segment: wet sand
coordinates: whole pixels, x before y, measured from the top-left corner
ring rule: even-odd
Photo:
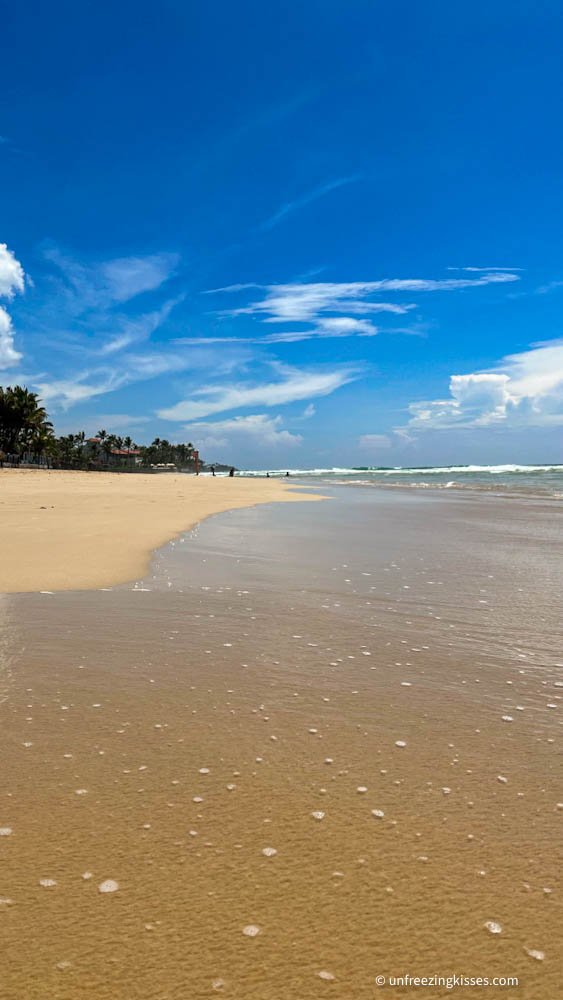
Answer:
[[[153,550],[211,514],[265,502],[296,500],[288,484],[276,481],[170,474],[131,474],[0,469],[0,592],[89,589],[127,581],[146,570]]]
[[[160,550],[144,578],[114,590],[3,597],[0,610],[4,622],[0,690],[3,741],[3,790],[0,803],[1,840],[0,924],[4,955],[1,1000],[174,999],[222,995],[242,1000],[452,996],[447,986],[407,989],[375,985],[377,975],[519,977],[519,987],[467,988],[470,997],[556,998],[562,991],[561,825],[563,816],[559,739],[563,669],[560,596],[563,510],[537,502],[387,493],[348,488],[330,490],[332,503],[282,505],[222,514]],[[98,891],[108,879],[119,884],[116,892]]]

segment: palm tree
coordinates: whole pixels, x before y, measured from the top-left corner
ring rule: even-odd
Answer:
[[[21,386],[9,387],[4,389],[0,386],[0,449],[9,454],[16,454],[20,455],[28,449],[35,434],[42,430],[47,434],[52,434],[52,425],[48,419],[46,411],[40,404],[38,395]]]

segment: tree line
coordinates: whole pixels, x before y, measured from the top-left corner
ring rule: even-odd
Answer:
[[[132,458],[139,458],[139,464],[146,468],[156,465],[175,465],[180,468],[189,468],[195,465],[194,447],[192,443],[173,444],[165,439],[157,438],[148,446],[137,445],[130,435],[120,436],[101,429],[93,439],[87,439],[84,431],[56,437],[51,421],[37,394],[21,386],[2,388],[0,385],[0,462],[8,461],[14,464],[24,461],[59,468],[85,469],[111,466],[116,467],[130,467]]]

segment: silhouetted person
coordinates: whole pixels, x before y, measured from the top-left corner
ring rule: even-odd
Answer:
[[[289,471],[286,471],[286,477],[289,477],[290,475]]]
[[[214,478],[215,476],[215,467],[213,466],[211,467],[212,475]]]
[[[229,477],[234,477],[234,473],[235,473],[234,467],[231,467],[229,473]]]

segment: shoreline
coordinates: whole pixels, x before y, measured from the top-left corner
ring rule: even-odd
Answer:
[[[329,987],[335,1000],[373,1000],[375,975],[454,973],[518,978],[520,1000],[559,995],[561,989],[559,831],[561,813],[557,739],[563,684],[558,582],[562,541],[550,511],[477,502],[463,505],[441,494],[421,502],[411,494],[337,490],[331,502],[315,508],[263,504],[204,521],[183,543],[163,546],[142,585],[95,591],[16,595],[7,600],[0,671],[5,787],[0,807],[5,992],[35,1000],[54,995],[63,1000],[142,1000],[151,981],[169,996],[226,994],[233,1000],[275,1000],[283,992],[284,1000],[317,1000],[321,970],[335,978]],[[250,926],[260,929],[254,942],[244,932]]]
[[[182,474],[121,476],[113,473],[47,470],[20,470],[0,469],[0,593],[22,593],[46,591],[92,590],[126,583],[146,574],[155,551],[212,515],[271,502],[304,502],[321,500],[321,496],[294,491],[288,484],[270,480],[255,481],[242,478],[198,477]]]

